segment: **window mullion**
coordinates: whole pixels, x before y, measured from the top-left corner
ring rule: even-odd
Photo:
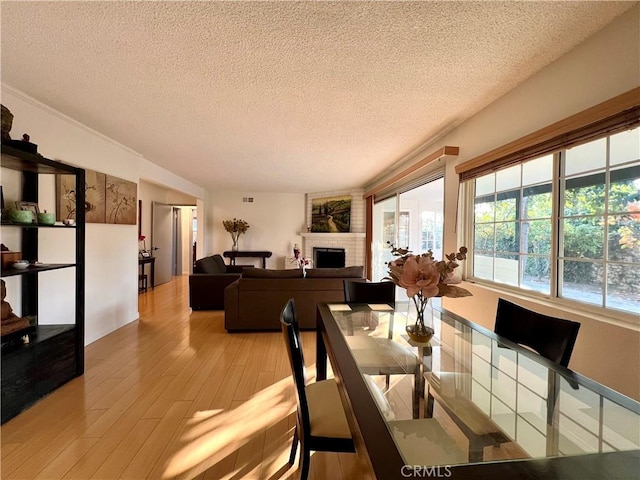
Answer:
[[[562,187],[564,180],[564,175],[561,162],[562,156],[560,151],[553,154],[553,168],[555,173],[552,177],[552,197],[551,246],[550,250],[551,254],[550,263],[550,296],[553,298],[559,298],[561,285],[560,278],[560,263],[559,259],[560,255],[562,229],[561,226],[561,217],[560,206],[564,204],[564,190]]]
[[[602,219],[604,224],[603,229],[604,238],[603,239],[602,265],[603,271],[602,300],[601,305],[605,308],[607,308],[608,287],[608,276],[609,264],[608,260],[609,242],[609,216],[610,190],[611,184],[610,180],[611,172],[610,160],[611,142],[611,137],[607,137],[606,144],[606,151],[605,186],[604,210]]]
[[[463,239],[462,244],[468,247],[469,251],[472,253],[463,264],[464,276],[466,278],[473,275],[474,269],[475,246],[474,242],[475,238],[475,182],[465,182],[462,189],[463,201],[460,203],[466,205],[467,218],[460,218],[461,224],[463,227],[458,230],[463,233]],[[471,228],[467,227],[471,224]]]
[[[524,212],[522,211],[523,205],[523,186],[522,172],[521,170],[519,194],[515,199],[516,200],[515,211],[515,234],[517,245],[517,253],[516,251],[518,262],[518,287],[522,287],[525,269],[523,263],[523,257],[525,262],[528,257],[528,249],[526,244],[523,245],[523,223]]]

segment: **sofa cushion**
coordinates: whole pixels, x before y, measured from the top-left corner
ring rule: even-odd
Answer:
[[[213,274],[226,273],[227,269],[223,258],[217,254],[212,256],[207,257],[197,260],[194,269],[194,273],[200,273]]]
[[[363,266],[348,266],[350,267],[338,268],[321,268],[307,269],[306,274],[307,278],[363,278]]]
[[[196,273],[189,276],[189,305],[194,310],[224,310],[224,299],[225,289],[228,285],[241,278],[241,274],[222,273],[224,274],[200,274]]]
[[[303,269],[292,269],[282,270],[266,269],[250,267],[245,267],[242,272],[243,278],[303,278]]]
[[[317,307],[318,303],[339,303],[344,302],[343,278],[318,278],[314,279],[296,278],[247,278],[243,275],[240,279],[226,287],[224,303],[225,309],[225,328],[229,331],[256,330],[280,330],[280,315],[284,306],[290,298],[295,298],[298,322],[301,329],[316,329]]]

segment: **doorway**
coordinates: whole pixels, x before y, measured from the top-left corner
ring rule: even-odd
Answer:
[[[195,206],[173,206],[173,243],[174,247],[172,253],[172,275],[175,276],[192,273],[196,258],[195,258],[197,231],[197,210]]]
[[[169,282],[175,276],[192,273],[193,265],[192,261],[194,240],[197,231],[194,230],[194,212],[196,208],[194,205],[171,205],[158,202],[152,202],[152,220],[151,224],[152,234],[151,240],[152,252],[155,258],[155,281],[154,286]]]

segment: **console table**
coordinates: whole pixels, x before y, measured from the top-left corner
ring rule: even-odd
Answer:
[[[223,256],[230,259],[230,265],[236,265],[236,258],[240,257],[247,258],[262,258],[262,267],[266,269],[266,259],[272,256],[272,251],[223,251]]]
[[[152,290],[155,285],[155,257],[151,256],[152,257],[139,257],[138,262],[141,269],[140,275],[143,276],[145,275],[145,265],[150,263],[150,283]]]

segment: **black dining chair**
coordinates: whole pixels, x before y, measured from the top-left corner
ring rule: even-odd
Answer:
[[[580,324],[576,322],[551,317],[530,310],[499,297],[494,330],[496,334],[513,342],[526,346],[545,358],[565,367],[568,365],[577,336]],[[496,445],[511,441],[490,420],[477,411],[478,407],[464,395],[458,396],[454,387],[457,378],[462,374],[440,374],[439,382],[427,387],[426,417],[433,417],[434,400],[433,393],[437,392],[441,399],[443,408],[469,439],[469,462],[482,461],[484,446]]]
[[[307,480],[309,471],[311,451],[342,452],[355,452],[354,446],[345,412],[342,405],[337,386],[334,379],[323,380],[306,385],[306,374],[299,328],[296,318],[294,302],[291,298],[284,308],[281,315],[281,326],[290,362],[297,395],[297,419],[289,461],[290,466],[294,463],[298,445],[300,442],[302,467],[300,480]]]
[[[389,281],[375,282],[361,282],[350,280],[343,280],[345,302],[350,303],[362,303],[377,304],[386,303],[395,306],[395,284]]]
[[[511,341],[528,347],[549,360],[564,367],[568,366],[580,327],[580,323],[568,320],[553,317],[538,313],[499,297],[494,330],[495,333]]]

